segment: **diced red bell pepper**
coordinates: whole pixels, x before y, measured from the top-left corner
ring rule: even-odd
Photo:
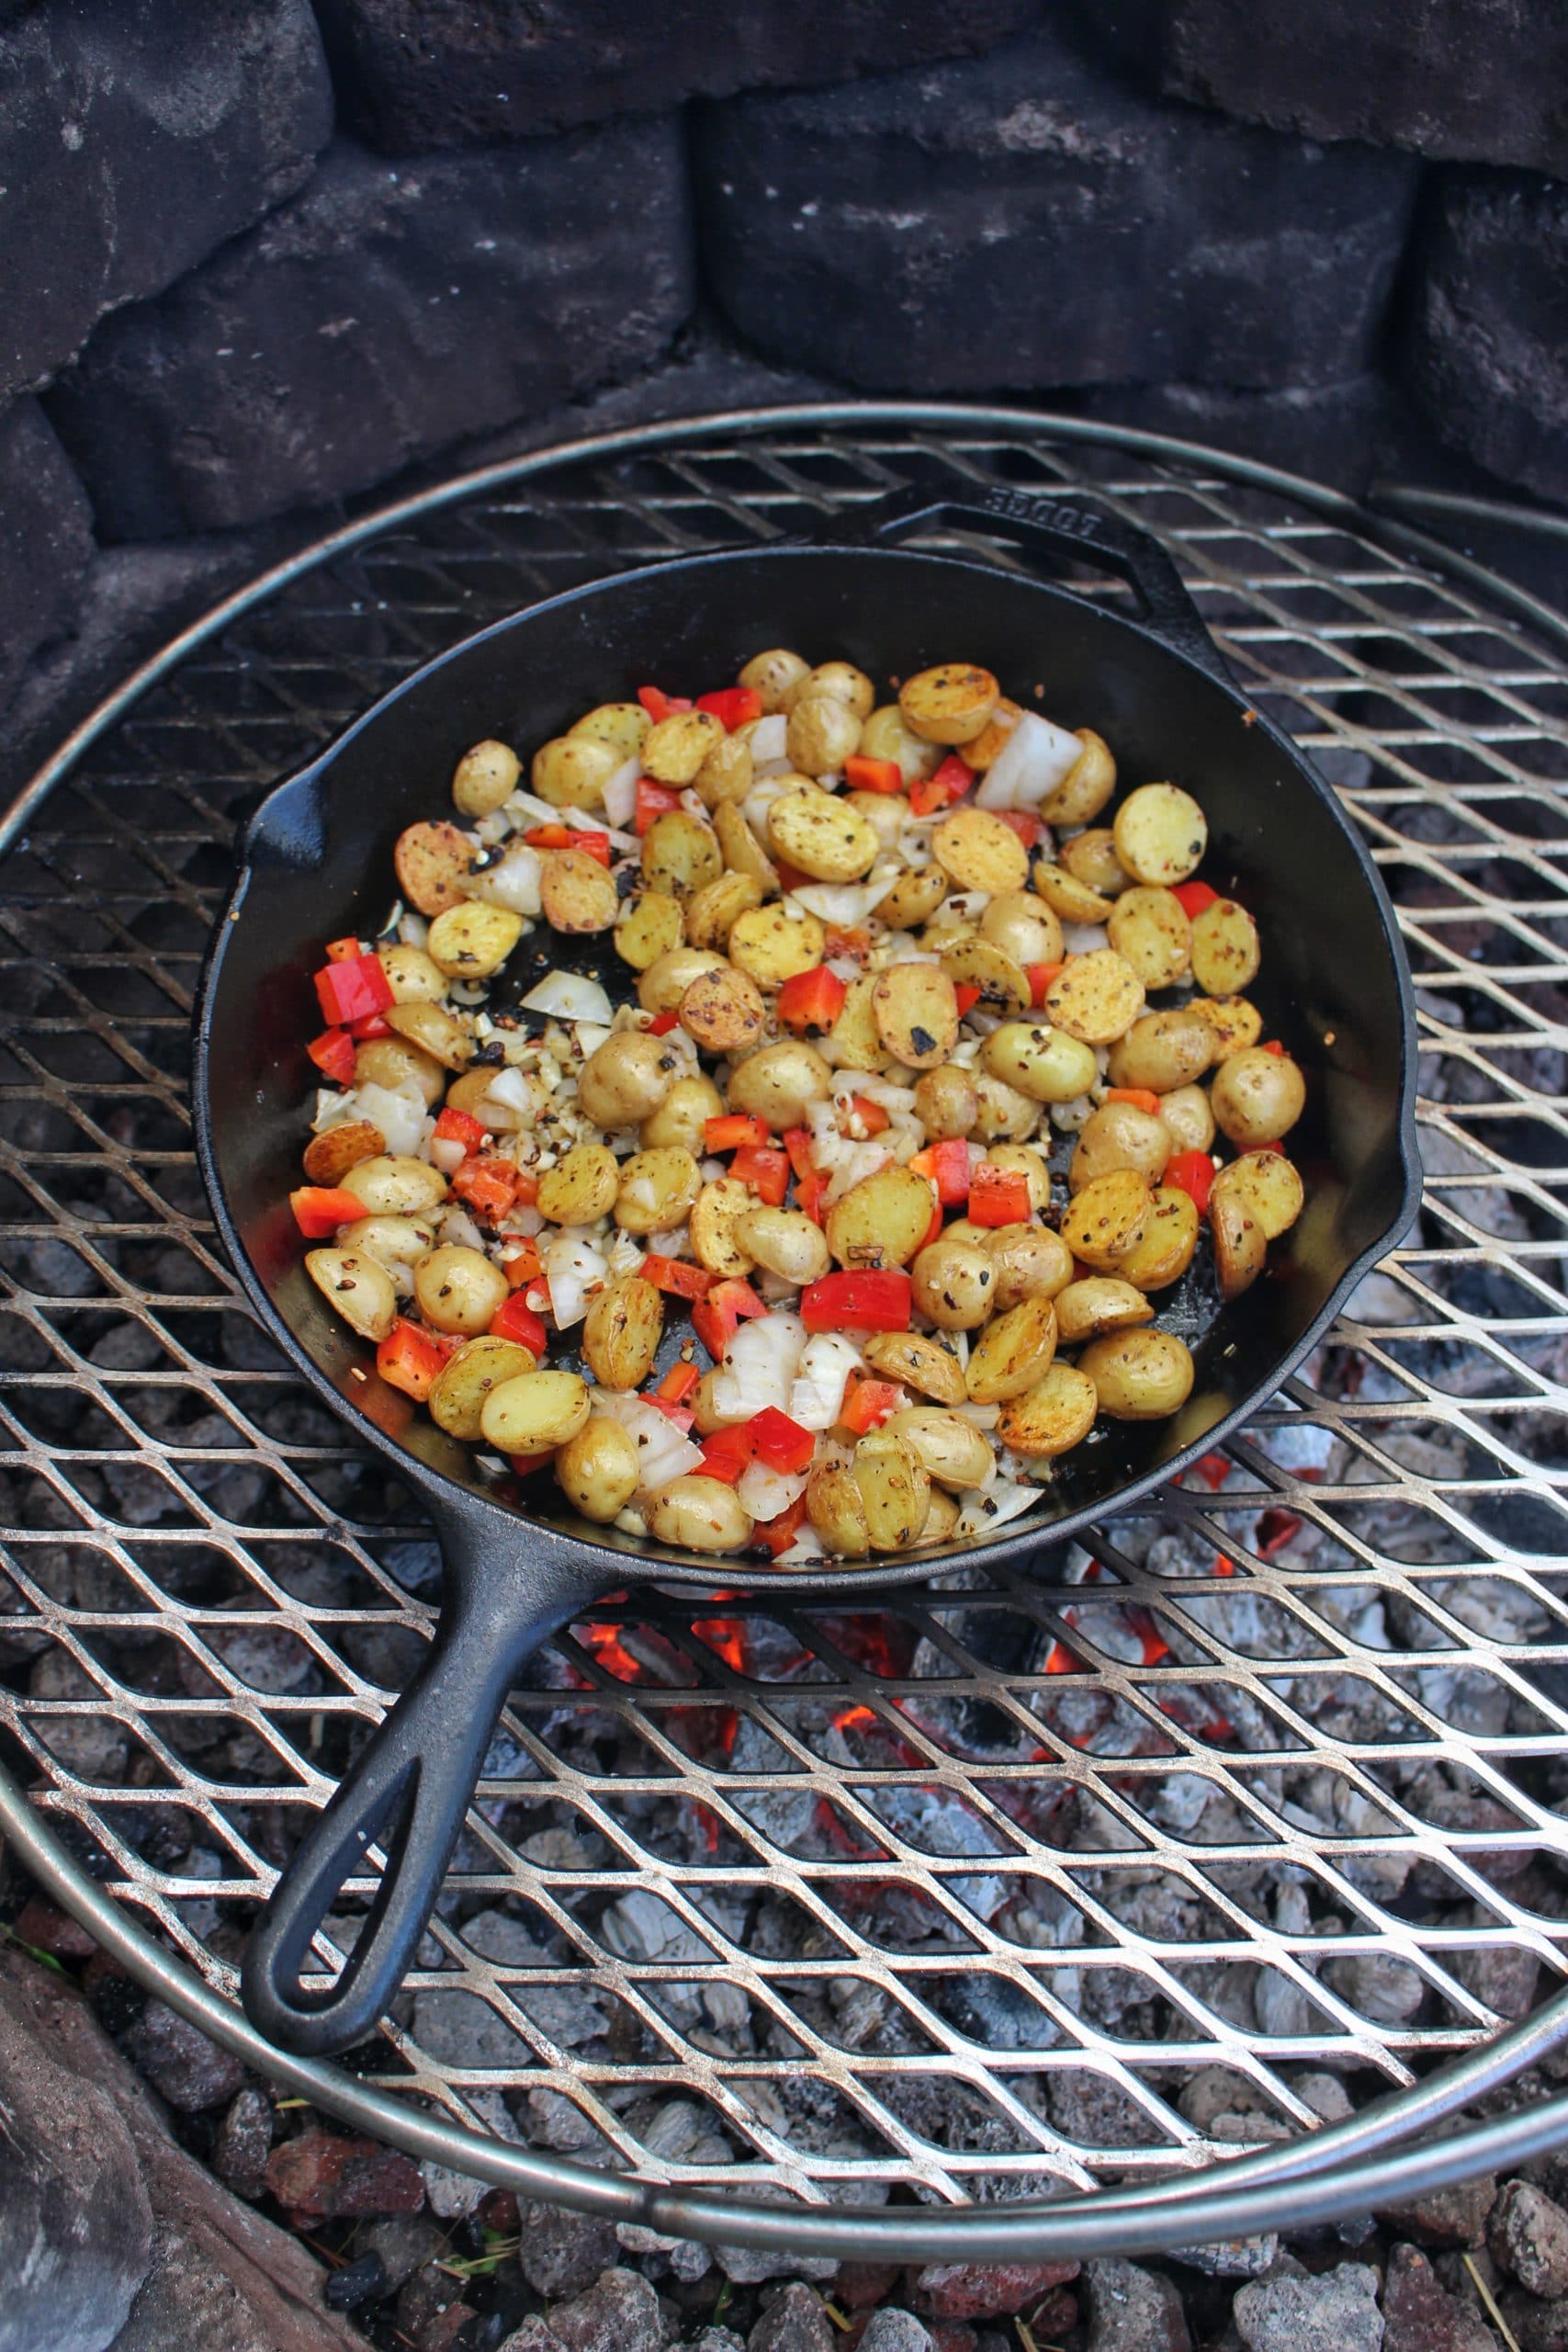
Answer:
[[[766,1315],[768,1307],[748,1282],[734,1278],[718,1281],[704,1298],[692,1305],[693,1328],[716,1363],[722,1356],[724,1350],[741,1320]]]
[[[932,815],[960,798],[970,788],[975,774],[955,752],[950,752],[930,778],[916,778],[908,789],[912,813],[918,816]]]
[[[751,1462],[753,1452],[750,1422],[715,1431],[703,1443],[703,1475],[716,1478],[733,1486]]]
[[[829,1180],[827,1174],[814,1171],[797,1179],[795,1188],[795,1206],[820,1227],[824,1220],[824,1198]]]
[[[1032,849],[1038,842],[1043,822],[1034,811],[1021,809],[1002,809],[995,812],[1009,828],[1014,831],[1026,850]]]
[[[673,1259],[657,1252],[648,1252],[638,1271],[641,1277],[667,1294],[694,1300],[704,1299],[718,1279],[716,1275],[692,1261]]]
[[[822,1036],[831,1030],[841,1011],[848,993],[846,984],[824,965],[790,976],[780,989],[776,1002],[778,1022],[800,1036]]]
[[[1160,1097],[1151,1090],[1134,1088],[1111,1087],[1106,1091],[1106,1101],[1129,1103],[1153,1116],[1159,1116]]]
[[[673,1364],[661,1378],[652,1395],[663,1403],[681,1406],[700,1384],[702,1375],[695,1363],[681,1361]]]
[[[829,922],[825,927],[825,953],[829,958],[840,957],[863,962],[870,952],[873,943],[871,933],[863,927],[837,925]]]
[[[1174,893],[1190,919],[1194,919],[1207,907],[1216,902],[1219,895],[1208,883],[1194,879],[1175,887]]]
[[[342,1187],[302,1186],[290,1191],[290,1204],[302,1235],[312,1240],[327,1238],[341,1226],[356,1221],[367,1214],[364,1203],[353,1193]]]
[[[450,1189],[478,1218],[495,1222],[510,1212],[518,1195],[517,1172],[512,1163],[491,1158],[473,1157],[466,1159],[449,1179]]]
[[[357,955],[325,966],[313,977],[324,1020],[330,1024],[347,1024],[368,1015],[382,1012],[395,1001],[392,989],[378,956]]]
[[[656,725],[671,714],[692,708],[692,703],[689,697],[670,696],[655,686],[649,685],[637,688],[637,698]]]
[[[474,1154],[482,1149],[490,1136],[490,1131],[480,1120],[471,1114],[448,1105],[443,1108],[436,1120],[433,1133],[437,1139],[462,1142],[466,1154]]]
[[[324,1031],[308,1044],[306,1050],[310,1057],[325,1077],[341,1087],[352,1086],[355,1073],[354,1041],[344,1028],[334,1027]]]
[[[786,1475],[797,1474],[809,1466],[816,1449],[816,1433],[800,1425],[778,1408],[769,1407],[757,1413],[747,1426],[751,1439],[754,1457],[771,1470]]]
[[[678,810],[680,804],[679,792],[646,777],[638,777],[636,787],[634,823],[636,832],[641,838],[660,816]]]
[[[858,1435],[878,1427],[908,1403],[907,1392],[897,1384],[854,1374],[847,1385],[839,1420]]]
[[[514,1474],[520,1476],[527,1476],[554,1463],[555,1448],[524,1454],[514,1454],[507,1457],[509,1465]]]
[[[800,1311],[807,1332],[858,1330],[902,1330],[909,1328],[912,1306],[912,1286],[910,1275],[901,1269],[852,1271],[832,1273],[807,1285],[801,1294]]]
[[[553,824],[536,827],[525,834],[524,839],[530,847],[542,851],[576,850],[594,858],[607,867],[611,861],[609,838],[606,831],[571,829],[562,825]]]
[[[1285,1156],[1285,1148],[1282,1140],[1279,1138],[1270,1138],[1266,1140],[1249,1145],[1248,1149],[1253,1152],[1271,1152]]]
[[[705,1148],[709,1154],[735,1150],[744,1147],[767,1145],[772,1139],[770,1128],[762,1118],[742,1114],[723,1114],[705,1119],[704,1130]]]
[[[1275,1057],[1283,1057],[1286,1052],[1282,1042],[1277,1039],[1264,1041],[1262,1050]]]
[[[858,1122],[863,1132],[863,1137],[868,1140],[886,1129],[890,1124],[889,1114],[884,1106],[869,1098],[858,1094],[852,1097],[850,1114],[851,1119]]]
[[[533,1206],[536,1202],[539,1185],[538,1174],[534,1169],[519,1168],[514,1170],[516,1186],[515,1206]]]
[[[668,1010],[654,1016],[649,1023],[646,1034],[657,1036],[667,1035],[678,1025],[679,1014],[675,1010]]]
[[[895,795],[904,791],[904,776],[897,762],[880,760],[858,754],[848,757],[844,763],[845,784],[852,789],[863,790],[885,795]]]
[[[775,1558],[790,1548],[798,1534],[807,1516],[807,1498],[804,1492],[786,1510],[771,1521],[755,1523],[752,1532],[752,1543],[763,1545]]]
[[[547,1328],[539,1316],[527,1306],[525,1289],[516,1288],[498,1310],[488,1328],[489,1335],[516,1343],[527,1349],[538,1359],[544,1358],[547,1345]]]
[[[345,936],[327,942],[323,951],[329,963],[335,963],[355,959],[365,953],[357,937]]]
[[[355,1043],[369,1042],[391,1034],[389,1025],[382,1013],[375,1012],[361,1017],[351,1023],[348,1034]]]
[[[815,877],[775,854],[772,859],[783,891],[788,893],[812,882]]]
[[[1000,1169],[988,1161],[977,1162],[971,1175],[967,1213],[972,1223],[992,1228],[1029,1220],[1031,1211],[1028,1178],[1024,1173]]]
[[[790,1173],[787,1156],[783,1150],[756,1146],[747,1146],[736,1152],[730,1165],[730,1175],[750,1187],[767,1205],[783,1205]]]
[[[682,1435],[688,1434],[694,1425],[694,1414],[692,1409],[654,1393],[644,1395],[643,1400],[669,1419]]]
[[[960,1019],[967,1014],[980,1000],[983,990],[976,984],[955,984],[954,991],[957,1010]]]
[[[935,1186],[939,1202],[950,1207],[966,1200],[970,1190],[968,1145],[963,1137],[953,1137],[934,1141],[914,1156],[908,1164],[916,1172],[926,1176]]]
[[[803,1126],[785,1130],[783,1140],[795,1176],[802,1179],[807,1178],[815,1173],[812,1134],[808,1128]]]
[[[697,696],[695,708],[717,717],[727,732],[731,732],[761,718],[762,714],[762,699],[759,690],[750,686],[738,685]]]
[[[400,1316],[389,1335],[378,1344],[377,1367],[383,1380],[418,1401],[424,1401],[447,1359],[442,1349],[415,1325]]]
[[[536,1241],[531,1238],[524,1238],[513,1243],[501,1267],[513,1290],[541,1279],[543,1271]]]
[[[1208,1154],[1195,1149],[1176,1154],[1168,1161],[1162,1181],[1165,1184],[1180,1189],[1188,1193],[1201,1216],[1207,1213],[1215,1173],[1213,1160]]]
[[[1031,1009],[1039,1009],[1043,1006],[1047,990],[1064,967],[1063,962],[1029,964],[1026,968],[1031,989]]]

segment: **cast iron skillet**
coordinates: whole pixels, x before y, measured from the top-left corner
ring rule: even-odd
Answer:
[[[262,1319],[294,1364],[418,1492],[442,1539],[446,1599],[425,1663],[302,1841],[247,1947],[243,1994],[251,2018],[281,2046],[321,2054],[362,2040],[396,1992],[434,1904],[500,1707],[535,1646],[606,1592],[644,1583],[706,1589],[786,1581],[794,1596],[864,1597],[957,1559],[1019,1558],[1171,1478],[1264,1401],[1307,1352],[1365,1269],[1405,1230],[1418,1203],[1413,1001],[1391,908],[1364,847],[1302,754],[1244,702],[1159,544],[1093,507],[997,490],[967,504],[906,498],[874,510],[844,541],[680,558],[558,596],[491,627],[412,675],[262,805],[244,838],[243,867],[209,953],[196,1015],[195,1124],[200,1162],[220,1234]],[[954,656],[981,662],[1065,725],[1092,724],[1112,745],[1124,781],[1171,778],[1195,790],[1211,826],[1205,876],[1233,889],[1259,920],[1265,957],[1253,995],[1308,1074],[1309,1107],[1291,1147],[1308,1181],[1308,1208],[1265,1278],[1216,1321],[1211,1275],[1195,1272],[1173,1303],[1200,1367],[1192,1398],[1170,1423],[1107,1426],[1062,1464],[1043,1512],[992,1539],[923,1556],[812,1575],[668,1552],[576,1520],[547,1480],[491,1472],[375,1374],[373,1352],[332,1315],[308,1279],[288,1208],[314,1075],[302,1046],[318,1023],[310,977],[329,936],[377,933],[393,893],[391,847],[404,825],[441,811],[456,756],[485,735],[534,746],[589,707],[655,679],[672,688],[728,680],[753,651],[775,644],[857,662],[879,682]],[[895,548],[888,535],[949,521],[1093,560],[1130,581],[1145,610],[1135,623],[1055,586],[976,560]],[[335,1980],[303,1980],[312,1938],[375,1840],[388,1859],[355,1951]],[[592,962],[596,944],[551,940],[546,961]],[[607,978],[624,991],[627,975],[609,950]]]

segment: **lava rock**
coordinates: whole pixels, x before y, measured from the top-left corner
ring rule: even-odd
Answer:
[[[1248,2352],[1381,2352],[1383,2324],[1377,2303],[1377,2273],[1367,2266],[1346,2264],[1320,2276],[1279,2275],[1244,2286],[1237,2291],[1233,2307],[1233,2324]]]
[[[705,110],[694,148],[708,277],[728,318],[761,349],[869,389],[941,392],[1170,380],[1262,387],[1340,383],[1366,366],[1404,243],[1417,173],[1410,159],[1356,147],[1327,151],[1144,96],[1088,56],[1055,21],[978,61],[934,66],[822,93],[746,96]]]
[[[679,125],[658,118],[505,148],[394,166],[340,139],[301,193],[158,300],[107,321],[77,367],[50,394],[49,413],[86,482],[103,536],[150,538],[252,521],[363,488],[459,436],[481,433],[650,363],[665,350],[694,299],[692,239]]]
[[[463,2297],[460,2282],[434,2265],[427,2265],[414,2275],[400,2290],[396,2305],[398,2331],[421,2352],[446,2352],[476,2312]]]
[[[1166,89],[1236,116],[1321,140],[1361,141],[1412,149],[1428,157],[1519,165],[1568,175],[1568,17],[1556,0],[1315,0],[1305,9],[1287,0],[1166,0],[1160,55]]]
[[[892,2293],[898,2281],[900,2272],[897,2265],[852,2261],[840,2265],[835,2274],[831,2299],[842,2309],[853,2312],[874,2308]]]
[[[303,2133],[274,2148],[264,2172],[266,2188],[289,2212],[309,2220],[333,2217],[369,2216],[418,2211],[425,2198],[418,2165],[405,2154],[364,2139],[351,2139],[317,2129]]]
[[[1568,2294],[1568,2213],[1543,2191],[1519,2178],[1506,2182],[1487,2222],[1487,2241],[1495,2259],[1529,2292],[1546,2300]]]
[[[836,2267],[830,2257],[811,2257],[775,2249],[718,2245],[713,2249],[714,2256],[727,2278],[736,2285],[757,2285],[777,2278],[825,2281],[833,2278]]]
[[[1382,2352],[1498,2352],[1498,2338],[1471,2305],[1443,2289],[1427,2257],[1413,2245],[1395,2245],[1387,2267],[1382,2299],[1384,2324]]]
[[[424,0],[318,0],[346,122],[387,153],[403,153],[507,140],[745,89],[830,82],[942,57],[976,53],[1026,26],[1035,13],[1030,0],[968,0],[962,10],[931,0],[804,0],[733,11],[726,17],[722,40],[704,0],[671,0],[656,11],[626,0],[491,0],[483,6],[432,10]]]
[[[809,2287],[797,2279],[784,2286],[768,2304],[747,2337],[748,2352],[831,2352],[835,2340],[834,2331],[821,2301]]]
[[[333,128],[329,71],[307,0],[207,0],[197,9],[179,0],[124,0],[114,7],[34,7],[0,23],[0,399],[39,382],[75,355],[101,317],[124,302],[154,295],[301,186]]]
[[[219,2126],[212,2151],[212,2169],[237,2193],[254,2200],[264,2192],[266,2160],[272,2144],[274,2120],[270,2103],[265,2094],[252,2087],[240,2090]]]
[[[244,2071],[239,2061],[160,1999],[148,2001],[127,2041],[127,2052],[169,2104],[186,2112],[199,2112],[231,2099],[243,2085]]]
[[[323,2290],[324,2300],[329,2308],[339,2311],[351,2311],[372,2300],[381,2301],[389,2290],[386,2271],[378,2256],[373,2252],[366,2252],[330,2275]]]
[[[395,2214],[372,2223],[355,2242],[378,2256],[386,2276],[389,2292],[397,2290],[421,2267],[435,2259],[446,2245],[446,2233],[428,2214]]]
[[[1013,2314],[1026,2310],[1050,2290],[1077,2278],[1081,2266],[1071,2260],[1039,2263],[955,2263],[926,2266],[916,2274],[913,2283],[914,2304],[923,2314],[941,2319],[974,2319]]]
[[[1280,2259],[1280,2242],[1276,2233],[1268,2233],[1248,2237],[1214,2241],[1203,2245],[1170,2249],[1170,2258],[1213,2278],[1256,2278],[1267,2274]]]
[[[657,2292],[651,2283],[640,2274],[621,2267],[607,2267],[587,2292],[554,2307],[548,2313],[548,2325],[569,2352],[660,2352],[665,2335]]]
[[[1568,378],[1561,360],[1568,332],[1568,187],[1503,173],[1447,173],[1425,242],[1407,353],[1410,387],[1440,437],[1496,475],[1557,499],[1568,498]]]
[[[554,2334],[542,2315],[532,2314],[509,2335],[498,2348],[498,2352],[562,2352],[559,2340]]]
[[[594,2215],[565,2211],[532,2201],[521,2210],[519,2264],[525,2278],[537,2292],[549,2297],[574,2297],[593,2285],[603,2272],[615,2266],[620,2249],[614,2222]]]
[[[1472,2180],[1429,2193],[1406,2204],[1382,2210],[1380,2216],[1422,2247],[1439,2252],[1458,2248],[1478,2249],[1485,2241],[1487,2221],[1497,2198],[1497,2183],[1492,2175],[1482,2175]]]
[[[1105,2260],[1089,2263],[1085,2272],[1089,2308],[1088,2352],[1190,2352],[1191,2341],[1179,2290],[1171,2281],[1126,2260]]]
[[[25,1904],[15,1923],[15,1938],[20,1945],[47,1952],[59,1959],[81,1961],[91,1959],[98,1948],[91,1933],[66,1912],[35,1895]]]
[[[885,2306],[873,2312],[860,2336],[858,2352],[931,2352],[933,2337],[912,2312],[894,2306]]]

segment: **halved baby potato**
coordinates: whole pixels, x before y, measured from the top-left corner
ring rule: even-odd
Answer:
[[[1208,824],[1199,802],[1181,788],[1165,782],[1139,786],[1117,809],[1113,826],[1115,849],[1122,865],[1135,881],[1148,885],[1172,887],[1194,875],[1207,846]]]
[[[1001,698],[999,684],[990,672],[973,664],[948,662],[922,672],[906,681],[899,690],[899,707],[911,731],[924,740],[951,746],[963,745],[978,737],[988,725]]]

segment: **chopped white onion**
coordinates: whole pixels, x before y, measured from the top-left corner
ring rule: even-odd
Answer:
[[[440,1212],[438,1221],[440,1238],[444,1245],[483,1251],[485,1237],[470,1215],[457,1204],[448,1204]]]
[[[1099,924],[1068,924],[1063,926],[1064,949],[1066,955],[1085,955],[1109,946],[1109,934],[1105,926]]]
[[[568,1022],[591,1022],[608,1029],[614,1010],[606,990],[598,981],[581,974],[553,968],[520,1001],[523,1008]]]
[[[838,1422],[849,1375],[864,1365],[861,1351],[841,1333],[821,1333],[809,1337],[801,1354],[787,1405],[788,1413],[800,1426],[815,1430],[825,1430]]]
[[[973,1497],[961,1507],[954,1532],[964,1537],[983,1536],[1038,1505],[1043,1499],[1039,1487],[998,1478],[985,1494]]]
[[[555,1235],[541,1251],[541,1263],[548,1283],[551,1308],[558,1329],[567,1329],[583,1319],[587,1312],[590,1288],[602,1286],[609,1275],[606,1258],[576,1229],[564,1228]]]
[[[711,1391],[715,1412],[722,1421],[744,1421],[771,1406],[787,1413],[795,1377],[807,1341],[804,1327],[797,1317],[775,1309],[763,1317],[742,1323],[727,1344],[722,1363],[714,1374]]]
[[[392,1090],[367,1080],[353,1091],[354,1116],[370,1121],[382,1134],[387,1153],[393,1156],[417,1156],[423,1140],[426,1115],[423,1099],[416,1081],[410,1079]]]
[[[532,1120],[537,1099],[536,1084],[524,1069],[504,1066],[495,1070],[484,1091],[484,1099],[510,1108],[526,1120]]]
[[[749,740],[754,765],[786,758],[787,721],[785,713],[779,712],[764,717],[757,722]]]
[[[807,1474],[780,1473],[755,1460],[744,1471],[735,1489],[742,1507],[753,1521],[769,1521],[786,1510],[807,1488]]]
[[[637,1449],[639,1476],[638,1495],[645,1498],[674,1478],[701,1469],[703,1458],[701,1449],[687,1439],[671,1419],[634,1394],[598,1389],[593,1390],[593,1412],[622,1423]]]
[[[467,1146],[457,1136],[436,1136],[433,1139],[431,1149],[431,1159],[434,1165],[448,1177],[454,1173],[467,1156]]]
[[[498,863],[468,876],[465,885],[468,895],[518,914],[536,917],[541,911],[540,888],[543,870],[540,854],[523,842],[512,842]]]
[[[428,920],[412,910],[405,909],[400,914],[397,925],[398,936],[400,943],[423,948],[428,937],[429,924]]]
[[[603,795],[604,812],[613,827],[623,828],[632,824],[635,817],[637,781],[641,773],[641,758],[633,754],[605,783]]]
[[[1043,797],[1066,778],[1085,749],[1076,736],[1036,713],[1022,713],[1003,748],[986,773],[976,794],[976,805],[993,809],[1036,808]]]

